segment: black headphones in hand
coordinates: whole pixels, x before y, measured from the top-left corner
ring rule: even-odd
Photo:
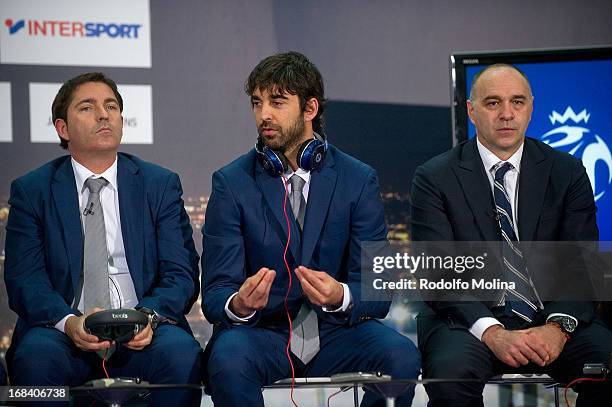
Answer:
[[[141,311],[130,309],[113,309],[109,310],[105,310],[94,313],[86,317],[84,324],[85,330],[89,333],[98,337],[100,341],[106,340],[121,343],[129,342],[136,334],[144,329],[149,322],[149,316]]]

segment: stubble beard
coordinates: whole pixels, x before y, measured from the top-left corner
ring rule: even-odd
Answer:
[[[267,127],[273,128],[277,130],[278,134],[276,138],[272,140],[267,140],[262,134],[261,128],[266,127],[264,122],[258,128],[259,134],[261,138],[270,149],[281,152],[286,155],[288,153],[292,152],[301,142],[305,128],[305,123],[302,117],[298,117],[286,131],[285,131],[279,126],[268,125]]]

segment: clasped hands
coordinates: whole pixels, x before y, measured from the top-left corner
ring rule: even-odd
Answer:
[[[567,340],[565,336],[558,327],[551,324],[544,325],[521,330],[510,331],[499,325],[494,325],[490,327],[483,333],[482,340],[496,356],[500,360],[507,365],[517,368],[522,365],[526,365],[531,362],[541,367],[551,364],[560,354]]]
[[[84,327],[84,322],[87,316],[93,313],[104,310],[101,308],[95,308],[85,315],[77,316],[70,316],[66,321],[64,330],[78,348],[85,351],[103,351],[108,349],[113,345],[109,340],[100,341],[98,337],[87,332]],[[122,345],[133,350],[141,350],[150,344],[153,338],[153,330],[149,323],[146,328],[139,332],[128,342]]]
[[[243,318],[247,317],[256,311],[263,309],[267,305],[271,287],[276,275],[276,271],[263,267],[254,275],[246,279],[237,293],[230,302],[229,307],[232,312],[239,317]],[[341,284],[331,276],[325,272],[313,270],[303,266],[299,266],[294,270],[301,283],[303,291],[306,296],[312,304],[335,309],[342,305],[344,294],[344,290]]]

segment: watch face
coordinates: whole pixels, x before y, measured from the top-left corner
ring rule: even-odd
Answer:
[[[563,331],[570,334],[574,332],[577,326],[577,325],[576,321],[572,318],[565,316],[556,316],[550,318],[550,321],[555,322],[560,326]]]
[[[571,318],[563,317],[563,321],[562,321],[564,329],[569,333],[574,332],[575,328],[576,330],[576,325],[575,321]]]

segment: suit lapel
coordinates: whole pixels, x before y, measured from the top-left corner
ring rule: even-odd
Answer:
[[[118,154],[117,177],[120,219],[122,234],[126,257],[129,269],[134,285],[136,294],[139,299],[143,297],[143,274],[142,276],[144,253],[144,237],[143,220],[145,212],[144,203],[145,199],[144,188],[142,177],[138,174],[139,168],[125,156]]]
[[[278,231],[280,240],[285,242],[288,235],[287,221],[283,209],[285,191],[282,180],[278,177],[273,177],[266,173],[260,164],[255,162],[255,180],[265,200],[270,211],[274,216],[277,222],[277,226],[273,229]],[[286,206],[287,215],[291,224],[291,230],[290,253],[295,261],[299,259],[300,235],[299,228],[293,217],[290,200],[287,196]]]
[[[453,169],[463,190],[465,198],[471,210],[480,231],[485,241],[494,241],[500,239],[500,234],[498,226],[493,216],[494,202],[489,180],[486,173],[476,145],[476,138],[465,144],[462,153],[461,159]]]
[[[58,211],[60,222],[63,229],[66,248],[70,264],[70,269],[73,291],[77,289],[83,265],[83,232],[78,201],[78,194],[76,186],[75,178],[71,163],[70,156],[57,168],[51,187],[52,198]]]
[[[332,154],[328,153],[325,159],[325,163],[323,167],[320,171],[312,171],[308,196],[308,201],[305,214],[304,229],[302,247],[302,264],[309,264],[313,252],[316,244],[319,239],[322,228],[325,222],[336,183],[337,177],[337,173]]]
[[[545,194],[552,165],[552,161],[538,147],[531,139],[526,138],[524,148],[519,179],[518,222],[520,240],[525,241],[529,241],[533,240],[536,226],[541,213]]]

